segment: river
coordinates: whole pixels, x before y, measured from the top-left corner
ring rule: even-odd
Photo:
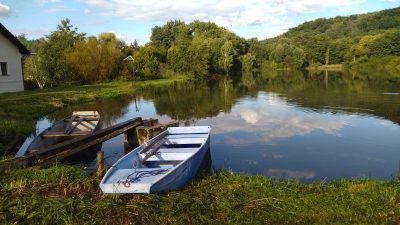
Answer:
[[[226,79],[212,84],[177,84],[163,88],[149,87],[140,89],[134,94],[111,99],[100,100],[92,103],[71,107],[43,118],[37,122],[37,133],[55,121],[68,115],[75,110],[96,110],[100,112],[105,127],[134,117],[157,118],[162,122],[177,120],[183,125],[208,125],[212,126],[211,147],[212,165],[214,169],[225,169],[253,175],[258,174],[273,178],[298,179],[303,182],[327,181],[343,178],[361,178],[392,179],[398,175],[400,164],[400,84],[382,80],[372,80],[357,78],[350,74],[337,72],[314,74],[292,73],[270,76],[257,76],[249,75],[235,81]],[[103,143],[103,148],[105,159],[109,166],[124,154],[122,135]],[[96,159],[86,164],[89,169],[94,168]]]

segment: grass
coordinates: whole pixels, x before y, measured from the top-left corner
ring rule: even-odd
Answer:
[[[15,93],[8,93],[0,94],[0,152],[4,152],[23,137],[28,135],[35,130],[35,122],[43,116],[68,106],[94,101],[100,99],[114,97],[133,93],[134,88],[147,86],[151,85],[155,86],[166,85],[175,82],[183,81],[184,77],[176,77],[169,79],[164,79],[144,81],[136,81],[133,87],[131,82],[117,81],[90,85],[67,87],[38,90],[31,90]]]
[[[400,180],[386,181],[364,180],[341,180],[329,183],[302,184],[298,182],[283,180],[271,180],[261,176],[251,176],[235,174],[225,171],[219,171],[210,176],[203,176],[195,180],[186,188],[180,191],[161,194],[143,195],[103,195],[98,187],[98,181],[91,175],[86,175],[79,166],[63,165],[58,165],[47,169],[33,168],[8,171],[0,177],[0,223],[5,224],[328,224],[396,224],[400,219],[400,203],[399,198]]]

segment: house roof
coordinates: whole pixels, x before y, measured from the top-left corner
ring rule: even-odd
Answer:
[[[0,33],[2,34],[12,43],[18,48],[20,53],[23,54],[30,54],[30,52],[15,36],[4,26],[0,22]]]

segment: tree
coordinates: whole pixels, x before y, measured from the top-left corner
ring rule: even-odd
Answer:
[[[25,59],[24,64],[24,73],[27,80],[35,80],[38,85],[40,89],[43,89],[48,81],[49,80],[48,76],[43,69],[43,61],[41,60],[41,56],[36,54],[37,55],[32,55]]]
[[[225,73],[226,74],[228,74],[232,66],[233,58],[235,54],[235,50],[231,41],[226,41],[222,46],[220,50],[220,55],[219,64],[222,69]]]
[[[400,30],[395,30],[397,31],[389,31],[379,36],[369,44],[370,55],[379,56],[395,55],[400,56]]]
[[[117,45],[115,35],[107,34],[107,36],[100,34],[98,39],[95,37],[90,37],[86,40],[77,41],[74,47],[66,50],[66,57],[69,64],[80,76],[76,78],[82,83],[91,83],[99,81],[106,81],[115,78],[118,74],[123,57],[119,47],[115,46]]]
[[[281,67],[288,68],[293,68],[297,69],[299,68],[304,64],[305,54],[303,49],[294,45],[291,41],[291,40],[286,38],[282,38],[278,43],[274,49],[272,51],[270,55],[270,60],[272,60],[278,63]]]
[[[256,62],[256,57],[250,53],[248,53],[240,57],[240,59],[242,66],[242,73],[246,74],[251,73],[252,73]]]
[[[37,53],[39,49],[43,47],[43,46],[46,41],[43,37],[38,39],[29,40],[27,39],[25,34],[21,34],[16,37],[19,39],[19,40],[24,46],[28,48],[31,53]]]
[[[210,46],[206,39],[204,40],[198,37],[195,37],[192,41],[188,49],[187,59],[187,63],[190,63],[190,66],[188,66],[189,70],[188,71],[192,78],[196,80],[200,80],[206,78],[208,74],[208,70],[209,64],[208,64],[210,56]]]
[[[134,55],[134,62],[133,60],[134,67],[138,72],[138,76],[144,78],[152,78],[159,77],[160,75],[160,69],[159,71],[160,63],[160,54],[156,48],[151,44],[148,44],[136,51]]]
[[[170,20],[172,21],[168,21],[165,25],[152,28],[152,33],[150,38],[151,42],[152,45],[158,49],[158,51],[163,55],[162,59],[165,59],[168,49],[174,45],[176,40],[178,36],[182,34],[182,32],[187,32],[186,36],[187,35],[191,35],[191,30],[187,28],[186,24],[184,22],[177,20]]]
[[[192,41],[192,37],[189,32],[189,28],[187,27],[182,27],[182,28],[174,43],[174,45],[169,48],[167,54],[167,62],[171,69],[172,69],[176,72],[181,73],[188,73],[191,69],[191,63],[192,63],[188,58],[188,54],[190,46]]]
[[[53,85],[61,82],[69,82],[73,81],[75,73],[68,64],[64,53],[66,49],[73,47],[76,42],[83,39],[85,35],[84,33],[78,33],[77,28],[70,24],[70,19],[63,19],[59,25],[57,26],[57,30],[52,32],[48,37],[47,35],[47,40],[43,46],[38,52],[42,57],[45,73],[49,75],[50,81]]]
[[[366,35],[368,36],[363,36],[358,43],[354,44],[351,48],[351,51],[354,57],[354,59],[364,56],[370,56],[371,54],[371,46],[377,39],[381,37],[381,35]]]
[[[350,50],[352,44],[352,40],[348,38],[340,38],[342,39],[337,39],[331,42],[330,49],[330,60],[329,60],[331,64],[339,64],[345,61],[346,59],[346,55]]]
[[[306,41],[305,46],[306,54],[310,64],[314,63],[315,62],[321,63],[325,63],[330,60],[329,59],[329,54],[327,58],[327,56],[328,50],[329,52],[329,47],[331,40],[331,39],[327,34],[323,33],[321,34],[313,35]]]
[[[291,54],[293,59],[292,60],[291,64],[294,68],[298,69],[302,67],[304,63],[305,59],[305,54],[304,50],[298,47],[294,47]]]

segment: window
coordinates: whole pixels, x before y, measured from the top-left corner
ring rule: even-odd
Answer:
[[[8,75],[7,68],[7,63],[6,62],[2,62],[0,63],[1,65],[1,73],[4,77],[4,75]]]

